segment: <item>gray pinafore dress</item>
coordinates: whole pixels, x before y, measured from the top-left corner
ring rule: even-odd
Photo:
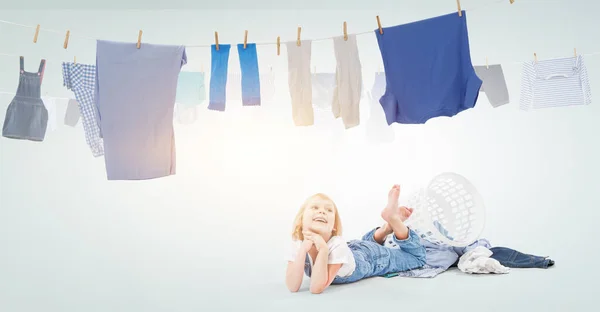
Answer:
[[[38,72],[28,72],[24,70],[24,59],[21,55],[20,60],[20,70],[19,83],[16,95],[8,106],[6,113],[2,131],[2,135],[7,138],[37,141],[43,141],[45,136],[48,120],[48,112],[41,98],[41,86],[45,65],[45,59],[41,60]]]

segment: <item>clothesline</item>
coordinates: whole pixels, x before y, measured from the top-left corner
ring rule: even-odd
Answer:
[[[4,20],[0,20],[1,23],[27,28],[36,29],[39,27],[39,31],[44,31],[63,35],[62,31],[47,28],[43,28],[39,25],[35,26],[22,24]],[[504,0],[495,0],[490,2],[464,11],[474,11],[504,2],[514,3],[516,1]],[[92,40],[97,40],[97,39],[89,36],[81,35],[73,35],[69,29],[67,34],[68,38],[77,37]],[[202,45],[193,44],[184,46],[187,48],[192,48],[211,47],[213,44],[204,44]],[[509,65],[521,65],[524,61],[513,61],[511,62],[494,62]],[[353,34],[357,36],[369,34],[373,34],[374,30],[370,30]],[[322,38],[311,39],[311,41],[320,41],[331,40],[336,37],[326,37]],[[559,2],[562,0],[550,1],[527,0],[528,3],[541,2],[545,3],[554,2]],[[274,45],[279,44],[276,42],[257,42],[256,45]],[[16,55],[3,53],[0,53],[0,56],[13,57],[20,57],[20,55]],[[590,56],[599,55],[600,52],[592,52],[594,53],[582,54],[577,55]],[[59,63],[66,62],[63,60],[59,61],[46,59],[46,61]],[[548,60],[552,58],[544,58]]]
[[[464,11],[472,11],[490,6],[502,2],[511,2],[508,0],[495,0],[486,4]],[[4,20],[0,20],[0,24],[1,23],[27,28],[36,29],[38,26],[27,25]],[[89,36],[81,35],[75,35],[69,30],[68,38],[75,37],[87,39],[92,40],[96,40],[98,39]],[[61,31],[47,28],[43,28],[40,26],[39,30],[58,34],[62,35],[66,33],[65,31]],[[185,46],[189,48],[211,47],[212,44],[190,44]],[[257,45],[276,45],[278,42],[263,42],[261,43],[254,43]],[[330,40],[335,37],[327,37],[323,38],[312,39],[311,41],[321,41]],[[374,30],[369,30],[371,31],[367,31],[356,33],[353,35],[359,35],[372,34]]]

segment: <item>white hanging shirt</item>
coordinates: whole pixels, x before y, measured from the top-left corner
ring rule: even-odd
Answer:
[[[345,240],[340,236],[333,236],[327,243],[329,249],[328,260],[328,264],[342,264],[337,274],[340,277],[345,277],[349,276],[354,272],[356,265],[353,253],[348,246]],[[301,247],[303,241],[293,240],[291,244],[290,252],[287,253],[286,260],[291,261],[295,261],[297,254]],[[312,267],[315,259],[312,259],[308,254],[311,267]]]
[[[57,129],[57,112],[56,99],[51,97],[45,96],[41,96],[42,100],[48,112],[47,132],[48,131],[53,131]]]
[[[589,79],[583,56],[580,55],[575,57],[552,59],[535,62],[527,62],[523,64],[520,105],[520,109],[525,110],[574,105],[586,105],[591,103],[591,93]]]

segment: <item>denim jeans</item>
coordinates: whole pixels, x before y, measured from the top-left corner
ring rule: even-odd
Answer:
[[[509,248],[503,247],[493,247],[489,249],[494,253],[489,257],[497,260],[504,266],[512,268],[548,268],[550,260],[546,257],[537,256],[523,253]]]
[[[367,278],[377,276],[384,276],[389,273],[407,271],[421,267],[425,264],[426,256],[425,247],[421,245],[419,236],[411,229],[409,229],[409,237],[403,240],[396,239],[395,235],[392,235],[399,249],[394,249],[386,247],[376,242],[373,236],[377,228],[368,232],[359,240],[352,240],[347,243],[354,256],[356,267],[354,271],[350,276],[344,277],[336,276],[331,284],[343,284],[355,282]],[[307,255],[305,263],[305,273],[310,277],[312,269]]]

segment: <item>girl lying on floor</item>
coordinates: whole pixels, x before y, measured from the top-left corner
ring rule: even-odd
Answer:
[[[374,276],[382,276],[433,277],[458,263],[458,258],[464,255],[472,258],[472,254],[481,253],[481,248],[492,252],[492,258],[502,267],[547,267],[553,264],[552,260],[536,256],[524,254],[505,247],[491,247],[486,240],[479,240],[467,247],[457,248],[428,241],[404,224],[414,210],[398,205],[400,189],[399,185],[394,185],[388,195],[388,205],[381,211],[381,216],[386,222],[383,226],[372,229],[359,240],[345,241],[342,236],[342,227],[336,204],[325,194],[316,194],[308,198],[301,207],[295,219],[291,250],[287,256],[286,285],[290,291],[296,292],[300,289],[305,273],[310,279],[310,292],[317,294],[323,292],[329,285],[350,283]],[[482,273],[504,273],[499,271]]]

